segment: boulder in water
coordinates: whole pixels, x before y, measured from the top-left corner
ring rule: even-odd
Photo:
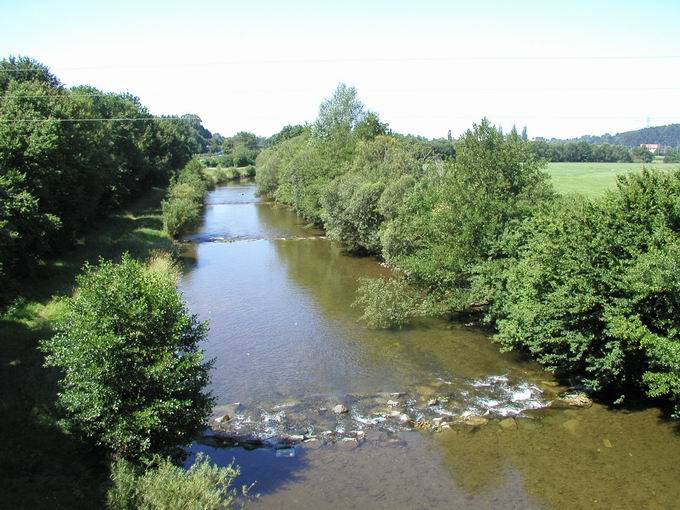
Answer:
[[[349,410],[346,406],[342,404],[339,404],[333,407],[333,412],[336,414],[345,414],[349,412]]]
[[[593,403],[592,399],[584,393],[580,392],[576,393],[568,393],[563,395],[551,402],[550,407],[557,408],[574,407],[578,407],[582,408],[586,407],[590,407]]]

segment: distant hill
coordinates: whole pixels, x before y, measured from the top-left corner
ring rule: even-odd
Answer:
[[[586,135],[576,139],[572,139],[567,141],[585,141],[591,143],[607,143],[635,147],[644,144],[658,143],[664,146],[676,147],[680,146],[680,124],[670,124],[670,125],[650,127],[637,130],[620,133],[614,135],[608,134],[598,136]],[[551,141],[559,141],[554,139]]]

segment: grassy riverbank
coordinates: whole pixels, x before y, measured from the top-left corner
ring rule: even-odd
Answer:
[[[135,258],[146,258],[153,250],[173,250],[172,242],[163,230],[160,205],[165,190],[156,187],[143,198],[103,222],[102,227],[86,235],[74,249],[45,264],[33,279],[23,282],[20,297],[0,319],[0,338],[4,339],[0,359],[1,410],[0,431],[2,442],[0,476],[1,508],[98,508],[104,506],[105,484],[108,479],[108,465],[102,463],[102,457],[62,429],[58,423],[60,415],[55,405],[57,377],[54,371],[43,368],[43,356],[37,349],[38,341],[51,335],[51,326],[60,309],[60,298],[70,293],[76,276],[85,262],[96,262],[99,257],[115,259],[127,250]]]
[[[578,193],[592,197],[601,195],[607,190],[615,189],[617,176],[629,172],[640,171],[643,167],[643,163],[575,163],[571,163],[549,163],[547,169],[555,189],[561,193]],[[648,168],[655,168],[665,170],[676,168],[680,165],[657,162],[644,165]]]

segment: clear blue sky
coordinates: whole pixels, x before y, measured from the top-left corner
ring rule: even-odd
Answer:
[[[207,128],[228,135],[242,129],[269,136],[285,124],[314,120],[320,101],[330,94],[340,80],[356,86],[364,103],[397,131],[444,137],[450,128],[457,135],[484,116],[503,126],[528,126],[530,136],[565,137],[625,130],[680,121],[680,1],[467,1],[347,1],[339,2],[283,1],[103,2],[70,1],[50,2],[0,0],[0,47],[3,55],[29,55],[50,66],[66,85],[90,84],[107,91],[131,91],[155,114],[198,113]]]

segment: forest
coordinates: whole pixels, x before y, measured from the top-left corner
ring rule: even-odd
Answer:
[[[204,134],[197,116],[155,118],[133,95],[102,92],[90,86],[66,88],[43,64],[26,57],[10,57],[0,62],[0,203],[0,304],[8,301],[16,289],[16,280],[35,273],[43,260],[73,246],[82,233],[95,225],[108,214],[156,186],[165,185],[200,149]]]
[[[355,89],[343,84],[321,105],[317,120],[304,132],[263,150],[256,159],[258,192],[292,208],[311,223],[321,226],[351,254],[376,256],[397,270],[394,279],[365,280],[356,299],[369,326],[402,327],[415,317],[471,315],[495,330],[494,338],[502,348],[523,351],[563,378],[573,377],[606,400],[619,403],[642,394],[670,402],[676,416],[680,413],[680,359],[679,314],[680,218],[676,204],[680,198],[680,171],[649,170],[619,177],[617,188],[600,199],[558,195],[553,189],[542,158],[537,156],[534,145],[514,129],[506,133],[483,118],[443,152],[430,142],[391,133],[375,113],[365,111]]]

